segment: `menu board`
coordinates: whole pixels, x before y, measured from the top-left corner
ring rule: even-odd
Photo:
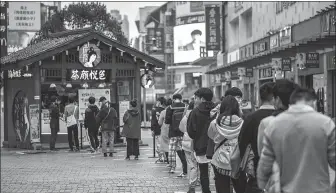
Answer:
[[[29,105],[29,112],[30,130],[30,137],[31,143],[36,143],[40,142],[40,133],[39,116],[39,105],[37,104],[31,104],[33,105]]]

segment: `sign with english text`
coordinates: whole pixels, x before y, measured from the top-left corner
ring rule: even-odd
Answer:
[[[26,1],[28,2],[9,2],[8,13],[8,29],[11,30],[34,31],[39,31],[41,28],[41,2],[30,2]]]
[[[205,8],[206,30],[206,49],[209,50],[220,50],[220,7],[207,7]]]
[[[104,81],[109,81],[110,75],[110,70],[94,69],[89,70],[83,69],[68,69],[67,72],[67,81]]]

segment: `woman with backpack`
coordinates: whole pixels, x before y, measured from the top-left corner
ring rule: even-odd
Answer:
[[[225,193],[230,192],[230,180],[232,180],[233,186],[237,193],[239,188],[237,180],[230,177],[234,174],[232,171],[233,167],[231,157],[233,154],[235,148],[238,144],[238,137],[244,120],[240,116],[240,111],[239,104],[236,99],[232,96],[226,96],[222,101],[220,107],[220,113],[218,117],[214,120],[211,123],[208,130],[208,135],[215,143],[215,151],[212,158],[211,163],[212,164],[215,176],[215,184],[217,193]]]
[[[139,140],[141,137],[141,119],[139,111],[136,107],[137,107],[137,101],[138,100],[134,99],[130,102],[131,108],[125,112],[123,119],[124,125],[122,132],[122,136],[126,137],[127,145],[127,151],[126,160],[130,160],[130,156],[133,155],[135,156],[135,160],[138,160],[139,152]]]

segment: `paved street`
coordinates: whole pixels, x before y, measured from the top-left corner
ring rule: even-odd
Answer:
[[[181,172],[181,165],[179,162],[176,174],[169,174],[165,164],[154,164],[155,159],[147,158],[152,156],[152,147],[141,147],[141,155],[138,161],[133,160],[127,161],[124,160],[125,154],[125,148],[118,148],[114,158],[109,157],[105,158],[100,154],[96,155],[89,154],[85,152],[77,153],[69,153],[64,150],[53,153],[49,152],[45,154],[20,154],[14,151],[1,153],[1,192],[5,193],[34,192],[107,192],[119,193],[128,192],[136,193],[137,192],[169,193],[178,192],[186,192],[188,187],[188,183],[187,179],[181,179],[174,177]],[[143,142],[148,143],[152,142],[148,131],[143,131]],[[214,191],[214,181],[211,179],[212,189]],[[197,190],[200,192],[200,186]]]

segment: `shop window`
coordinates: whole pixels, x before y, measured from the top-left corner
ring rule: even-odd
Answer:
[[[79,63],[79,53],[69,53],[66,57],[66,62],[69,63]]]
[[[207,51],[205,47],[200,47],[200,57],[202,58],[203,57],[207,57]]]
[[[112,63],[113,61],[112,62],[113,58],[112,60],[112,54],[110,53],[103,53],[102,56],[102,62],[105,63]]]
[[[132,69],[118,69],[116,73],[116,77],[135,77],[135,71]]]

